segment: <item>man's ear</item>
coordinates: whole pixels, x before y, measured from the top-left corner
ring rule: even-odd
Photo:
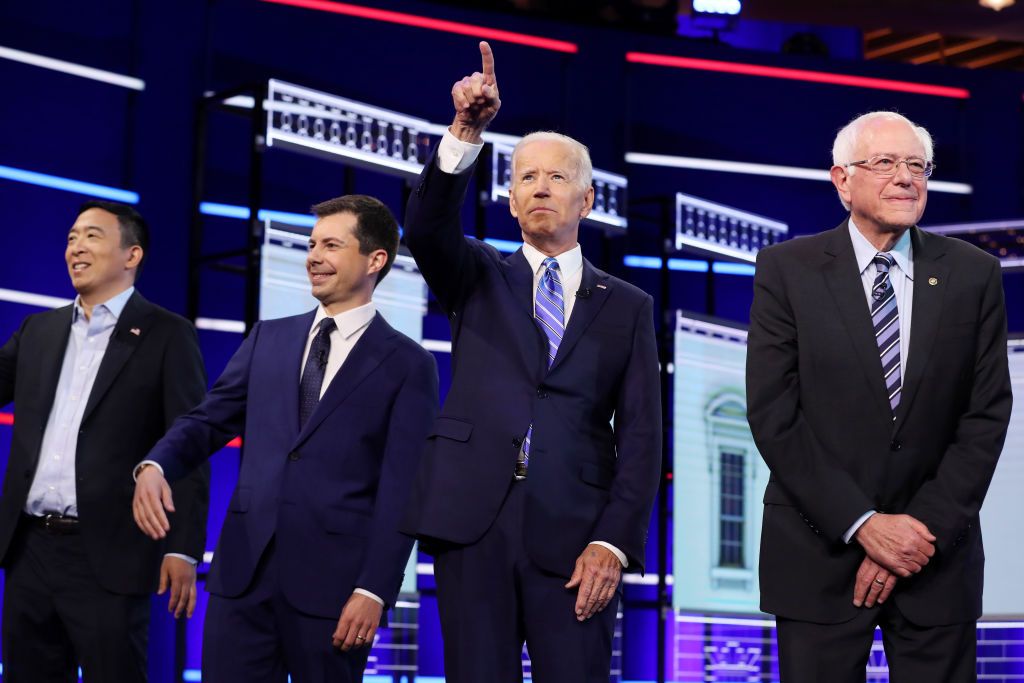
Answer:
[[[850,173],[848,169],[842,166],[834,165],[830,171],[830,177],[833,184],[836,188],[841,199],[848,205],[850,204],[850,198],[851,194],[849,186]]]

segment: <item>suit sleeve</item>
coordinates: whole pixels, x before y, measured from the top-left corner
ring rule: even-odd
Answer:
[[[438,379],[435,361],[430,353],[417,354],[392,406],[365,560],[355,585],[378,596],[389,605],[394,605],[402,581],[404,569],[412,547],[412,538],[399,532],[400,523],[410,496],[413,480],[431,427],[436,416],[438,404]]]
[[[177,419],[166,434],[146,457],[160,464],[168,481],[175,482],[202,464],[214,453],[225,446],[230,440],[242,433],[244,426],[249,372],[255,345],[259,335],[260,324],[258,322],[228,363],[224,371],[200,404]]]
[[[615,474],[610,491],[609,501],[600,516],[591,537],[612,544],[629,558],[629,569],[644,572],[645,548],[653,503],[658,489],[662,457],[661,387],[653,318],[653,299],[648,295],[639,307],[634,327],[631,351],[617,400],[614,419],[617,458]]]
[[[436,150],[426,164],[409,199],[405,227],[405,240],[426,282],[446,312],[450,314],[460,308],[463,298],[478,276],[480,253],[470,245],[463,233],[460,214],[472,173],[468,171],[458,174],[445,173],[437,167]]]
[[[759,451],[772,473],[773,477],[794,500],[800,509],[833,542],[842,543],[844,534],[859,517],[875,506],[847,471],[837,465],[838,460],[829,454],[805,418],[801,405],[797,324],[787,296],[785,284],[776,262],[774,249],[769,248],[759,252],[755,274],[746,364],[747,409],[749,425]]]
[[[168,344],[162,369],[164,422],[165,429],[170,428],[175,419],[195,407],[202,401],[206,388],[206,373],[195,330],[190,324],[176,325],[174,334]],[[208,463],[204,463],[172,486],[176,511],[172,517],[171,529],[168,535],[165,547],[166,552],[183,554],[198,559],[202,558],[205,547],[210,475]]]
[[[19,328],[0,349],[0,407],[6,406],[14,399],[16,374],[20,338],[27,324],[27,318]]]
[[[948,447],[934,476],[925,482],[911,500],[906,512],[923,522],[937,538],[936,544],[940,553],[949,552],[969,529],[973,520],[979,512],[990,483],[1006,436],[1012,405],[1011,383],[1008,370],[1006,313],[1000,265],[994,258],[981,303],[973,379],[966,409],[959,419],[952,441]]]

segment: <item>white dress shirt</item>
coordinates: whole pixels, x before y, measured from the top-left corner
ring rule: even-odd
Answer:
[[[438,147],[437,154],[437,165],[441,171],[452,174],[459,174],[470,168],[476,160],[483,145],[465,142],[455,137],[450,130],[446,130]],[[575,293],[579,290],[582,277],[582,266],[583,260],[581,246],[577,243],[573,248],[554,257],[558,262],[564,297],[564,326],[568,327],[570,317],[576,298]],[[545,271],[543,263],[547,256],[528,243],[524,243],[522,249],[533,273],[533,300],[535,301],[538,284]],[[590,543],[605,547],[617,557],[624,568],[628,567],[628,559],[622,551],[612,544],[602,541],[593,541]]]
[[[890,269],[890,279],[896,300],[899,318],[900,350],[900,376],[905,379],[908,357],[911,329],[913,294],[913,258],[910,230],[906,230],[889,252],[896,262]],[[851,215],[848,226],[854,250],[855,257],[861,278],[869,311],[873,303],[872,291],[878,271],[872,260],[878,251],[864,236],[856,226]],[[857,531],[876,511],[868,510],[844,533],[844,541],[849,544]]]

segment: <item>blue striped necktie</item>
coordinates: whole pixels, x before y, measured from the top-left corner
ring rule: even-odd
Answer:
[[[535,299],[535,317],[548,342],[547,356],[549,368],[553,362],[564,334],[564,295],[557,259],[548,256],[544,261],[545,270],[538,284]],[[516,478],[525,477],[529,461],[529,454],[533,427],[531,423],[526,435],[515,470]]]
[[[900,330],[899,315],[895,294],[890,278],[890,270],[895,263],[894,257],[885,253],[877,253],[873,259],[877,272],[872,291],[873,300],[871,310],[872,320],[889,402],[895,420],[895,412],[900,402],[902,385],[901,378]]]

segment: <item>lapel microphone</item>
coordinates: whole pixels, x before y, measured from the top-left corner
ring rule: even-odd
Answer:
[[[578,299],[588,299],[591,295],[591,290],[588,288],[584,288],[577,291],[575,295]]]

